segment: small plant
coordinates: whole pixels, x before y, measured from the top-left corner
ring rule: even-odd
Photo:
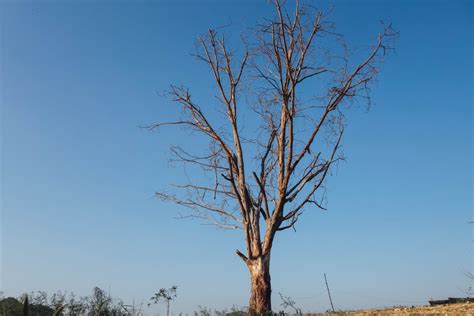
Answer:
[[[296,302],[290,297],[286,297],[279,293],[282,302],[280,305],[285,309],[289,307],[290,308],[294,310],[296,315],[302,315],[302,313],[301,309],[296,306]]]
[[[156,304],[162,301],[166,302],[167,310],[167,316],[169,316],[170,304],[170,302],[176,299],[177,297],[177,286],[172,286],[172,287],[168,289],[164,288],[161,288],[158,293],[155,293],[153,297],[152,296],[150,300],[151,300]]]
[[[210,316],[212,315],[212,311],[211,309],[204,306],[199,305],[198,308],[200,309],[196,312],[195,310],[194,315],[197,316]]]
[[[215,310],[215,315],[218,316],[243,316],[248,315],[247,309],[243,307],[239,307],[235,305],[231,307],[230,310],[225,309],[220,311]]]

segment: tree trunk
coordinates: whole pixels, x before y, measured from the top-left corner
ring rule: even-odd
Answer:
[[[251,286],[251,293],[250,297],[248,315],[253,316],[258,316],[270,314],[271,316],[271,284],[269,264],[270,264],[270,255],[266,255],[248,261],[247,264],[250,272]]]

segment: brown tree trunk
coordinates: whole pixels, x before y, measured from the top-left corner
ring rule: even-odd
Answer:
[[[251,286],[251,291],[249,305],[248,315],[252,316],[271,315],[271,284],[269,264],[270,264],[270,256],[266,255],[248,261],[247,264],[250,272]]]

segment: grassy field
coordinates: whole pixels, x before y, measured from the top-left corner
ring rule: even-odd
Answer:
[[[369,310],[351,311],[321,314],[309,314],[313,316],[334,315],[366,316],[391,315],[413,315],[411,316],[420,315],[474,315],[474,303],[460,303],[458,304],[432,306],[410,307],[396,307],[385,309],[375,310]]]

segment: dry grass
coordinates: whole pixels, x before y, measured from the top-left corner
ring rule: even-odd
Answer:
[[[455,304],[432,306],[406,307],[395,307],[387,309],[373,310],[369,310],[353,311],[330,313],[318,315],[334,315],[366,316],[376,316],[380,315],[384,316],[389,315],[409,315],[413,316],[420,315],[461,315],[459,316],[468,315],[474,315],[474,303],[459,303]],[[313,314],[313,315],[317,315],[319,314]]]

